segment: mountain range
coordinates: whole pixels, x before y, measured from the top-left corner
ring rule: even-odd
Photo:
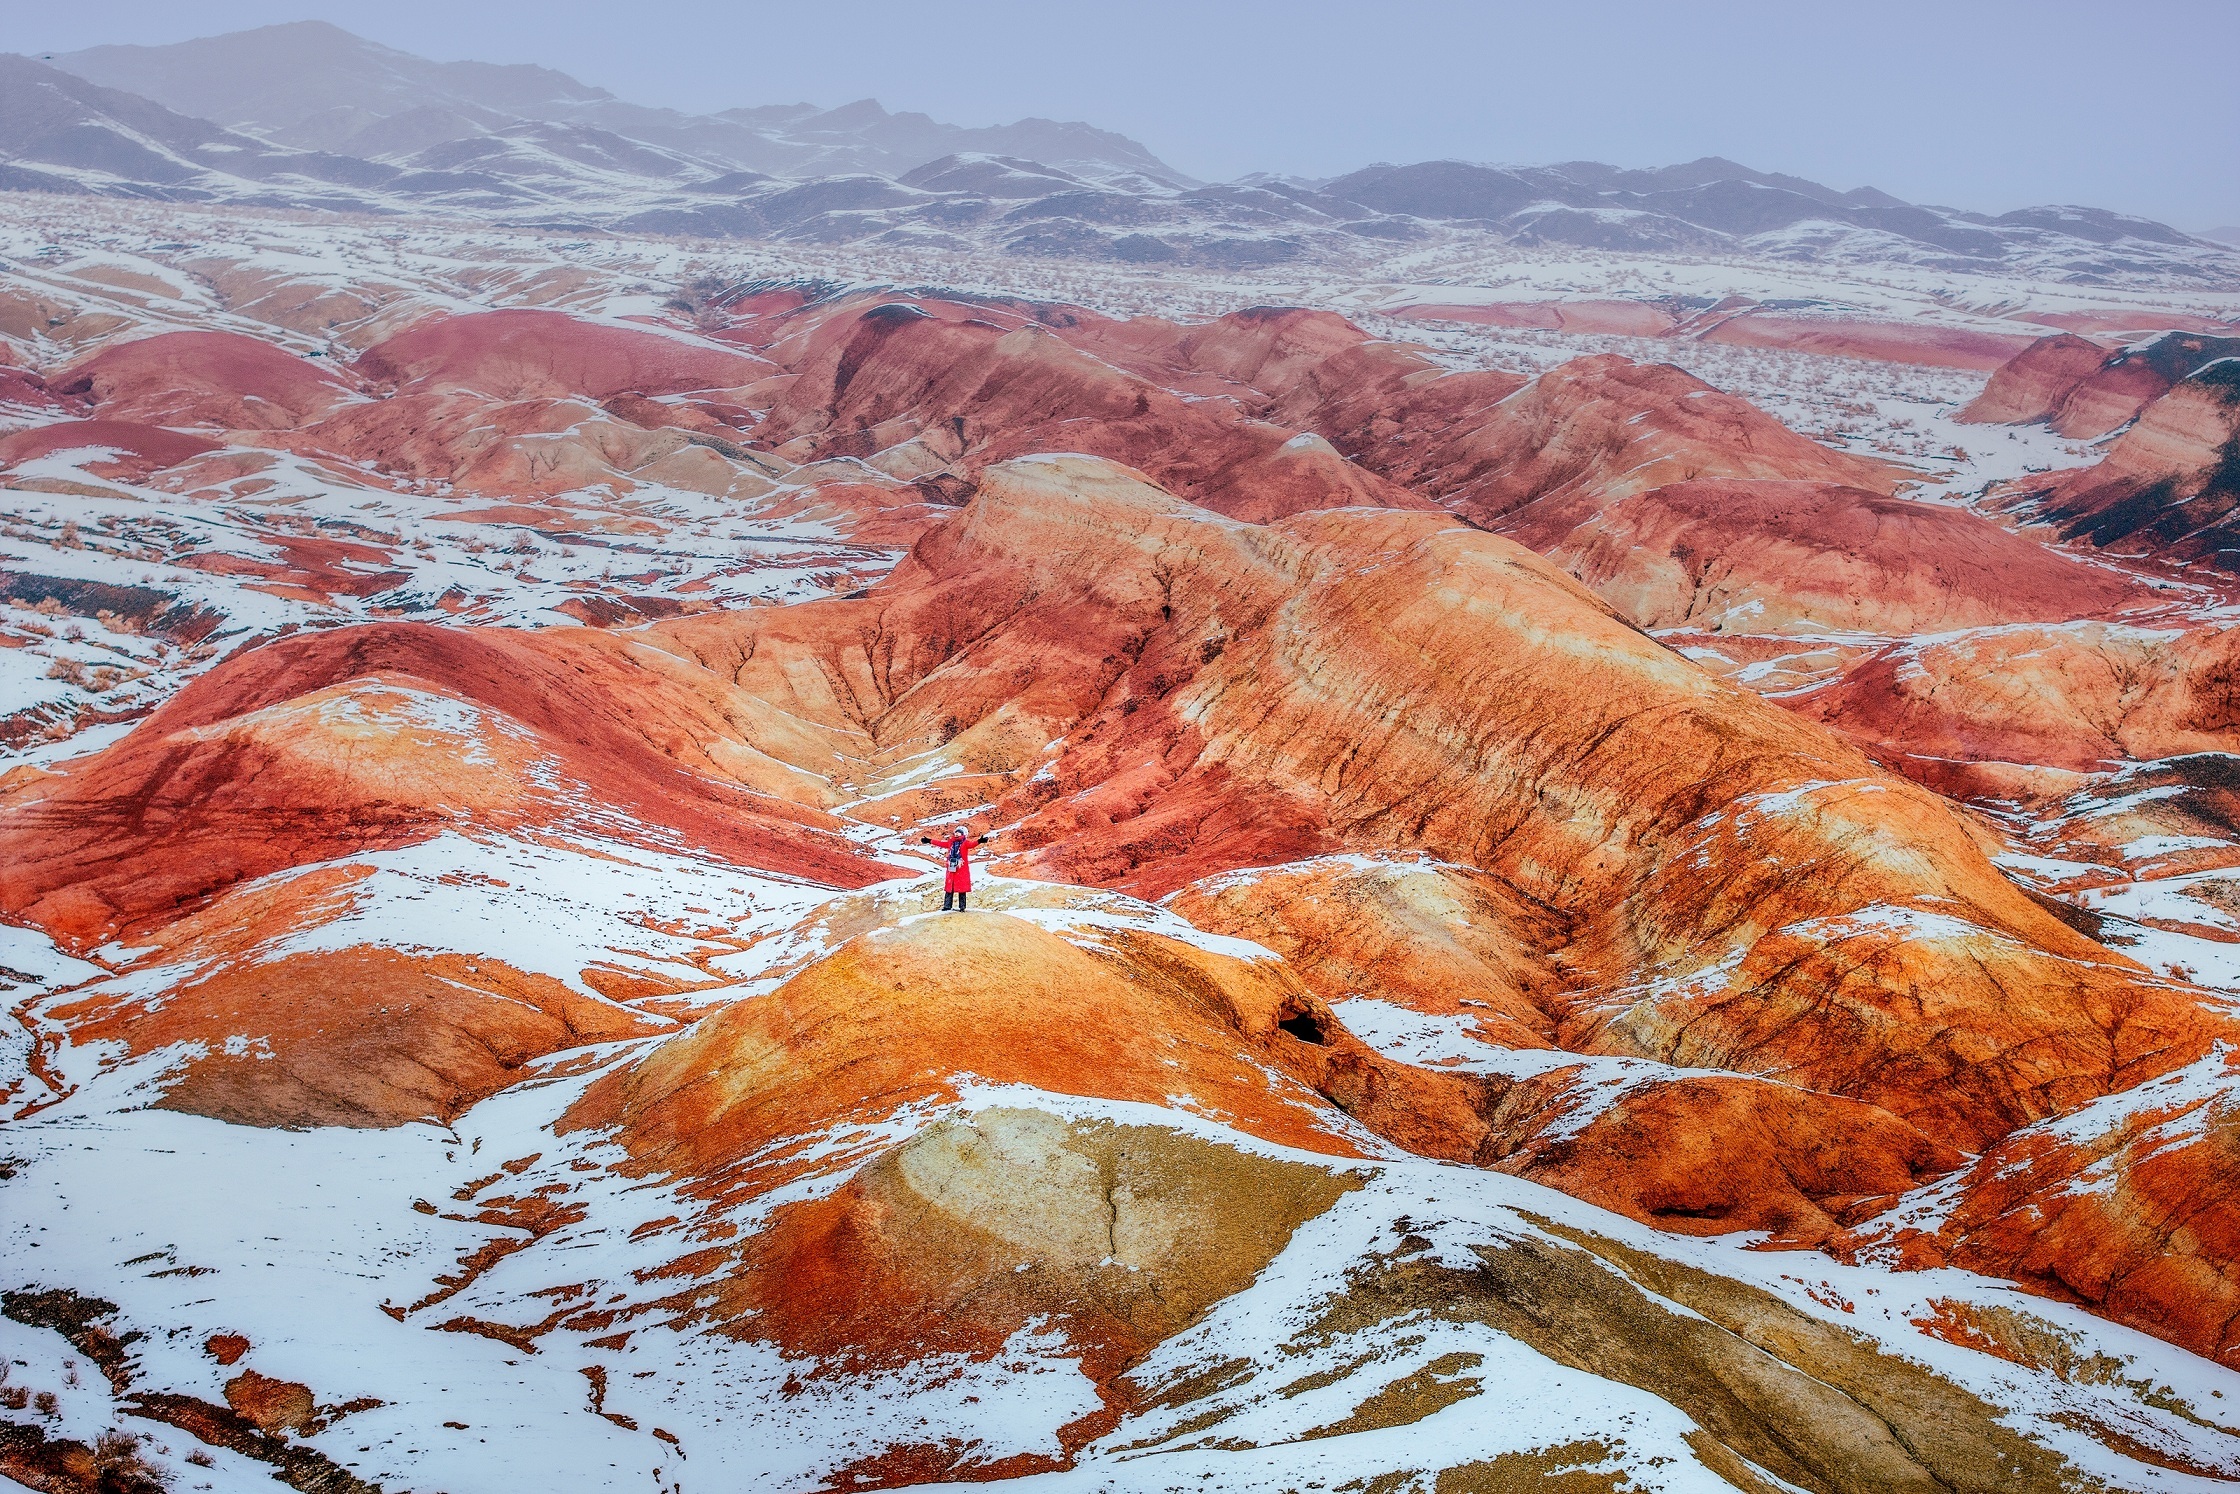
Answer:
[[[707,116],[635,105],[548,68],[473,62],[438,63],[374,43],[323,22],[299,22],[164,46],[107,45],[49,59],[61,68],[105,87],[135,93],[183,114],[205,118],[288,148],[400,161],[443,146],[449,160],[477,159],[462,143],[504,137],[526,123],[613,134],[696,162],[799,179],[866,172],[897,175],[949,153],[972,152],[1030,156],[1060,168],[1146,172],[1172,184],[1188,181],[1130,139],[1083,125],[1033,119],[1002,127],[971,129],[939,123],[920,113],[890,114],[870,99],[828,110],[804,104],[735,109]]]
[[[1126,137],[1083,124],[1036,119],[970,129],[862,101],[829,110],[796,103],[698,115],[634,104],[542,66],[427,61],[320,22],[298,22],[165,46],[107,46],[39,59],[0,58],[0,187],[364,213],[406,213],[632,232],[832,243],[873,241],[1129,264],[1239,267],[1324,259],[1376,259],[1443,242],[1922,265],[1957,272],[2018,270],[2079,283],[2240,283],[2233,248],[2137,217],[2087,207],[2041,207],[1994,215],[1913,204],[1868,187],[1846,192],[1716,158],[1645,171],[1588,162],[1518,168],[1457,161],[1380,164],[1325,180],[1259,175],[1224,184],[1198,183]]]

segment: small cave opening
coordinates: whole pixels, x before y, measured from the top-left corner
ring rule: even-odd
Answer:
[[[1305,1042],[1316,1045],[1324,1045],[1327,1040],[1326,1034],[1318,1018],[1312,1012],[1299,1012],[1280,1019],[1277,1025],[1283,1031]]]

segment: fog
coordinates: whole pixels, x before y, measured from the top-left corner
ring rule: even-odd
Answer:
[[[43,54],[111,42],[168,42],[281,21],[324,18],[378,41],[438,59],[544,63],[636,101],[698,111],[799,100],[831,106],[864,97],[971,126],[1035,115],[1085,121],[1135,137],[1181,170],[1212,180],[1263,170],[1321,178],[1371,163],[1448,157],[1525,164],[1587,158],[1641,167],[1716,155],[1849,188],[1869,184],[1911,199],[1991,212],[2066,201],[2145,214],[2193,231],[2240,223],[2240,4],[2232,0],[1960,0],[1838,5],[1811,3],[1376,3],[1135,0],[1130,3],[730,3],[678,0],[655,7],[553,0],[391,0],[378,7],[327,0],[95,0],[35,7],[13,0],[0,8],[0,49]]]

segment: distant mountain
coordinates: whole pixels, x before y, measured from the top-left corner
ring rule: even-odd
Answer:
[[[1177,263],[1239,268],[1297,261],[1378,259],[1397,246],[1484,243],[1916,266],[1943,272],[2017,271],[2072,283],[2240,286],[2240,254],[2149,220],[2085,207],[2039,207],[1995,216],[1913,204],[1871,188],[1843,191],[1714,157],[1645,171],[1585,161],[1524,168],[1454,161],[1375,165],[1326,181],[1260,176],[1212,186],[1191,181],[1127,138],[1080,124],[1035,120],[971,130],[864,101],[834,109],[782,104],[699,116],[633,104],[544,67],[432,61],[367,41],[328,24],[304,21],[162,47],[114,46],[0,66],[0,188],[472,217],[480,220],[700,236],[831,242],[869,241],[1135,264]]]
[[[1375,166],[1324,183],[1324,194],[1388,214],[1485,223],[1517,241],[1574,243],[1616,248],[1701,247],[1792,232],[1823,238],[1831,227],[1849,227],[1968,259],[1998,261],[2049,236],[2108,246],[2127,241],[2180,247],[2197,241],[2163,224],[2096,208],[2034,207],[1996,217],[1911,204],[1869,187],[1842,193],[1802,178],[1762,173],[1715,156],[1656,170],[1625,170],[1587,161],[1539,168],[1498,167],[1451,161]]]
[[[281,144],[382,158],[405,157],[449,142],[511,132],[524,121],[590,127],[736,169],[796,177],[870,173],[900,175],[942,156],[963,152],[1026,156],[1070,170],[1137,172],[1177,185],[1190,181],[1130,139],[1083,124],[1034,119],[986,129],[943,124],[919,113],[892,114],[868,99],[827,111],[804,103],[700,115],[640,106],[545,67],[474,62],[439,63],[372,42],[324,22],[306,20],[164,46],[103,46],[52,58],[57,67]]]
[[[397,170],[353,157],[283,148],[174,111],[138,95],[109,89],[19,55],[0,54],[0,187],[17,190],[88,191],[179,200],[225,199],[342,207],[359,205],[365,192],[393,184]]]

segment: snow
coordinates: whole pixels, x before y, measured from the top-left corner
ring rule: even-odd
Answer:
[[[133,1346],[145,1382],[223,1404],[223,1372],[200,1348],[210,1333],[243,1333],[254,1346],[245,1366],[310,1385],[324,1404],[375,1394],[388,1404],[344,1418],[308,1443],[363,1477],[390,1484],[441,1481],[454,1490],[640,1486],[659,1465],[660,1445],[575,1410],[585,1393],[573,1366],[477,1337],[396,1322],[380,1308],[422,1296],[431,1277],[494,1232],[414,1211],[457,1144],[437,1129],[265,1131],[153,1110],[94,1116],[72,1108],[9,1130],[23,1170],[8,1187],[13,1275],[25,1285],[81,1287],[119,1303],[122,1321],[155,1329]]]
[[[1992,941],[2013,944],[2011,937],[1957,916],[1931,909],[1889,904],[1874,904],[1843,914],[1801,921],[1781,928],[1781,934],[1835,942],[1869,932],[1893,935],[1904,940]]]
[[[2229,842],[2213,837],[2177,835],[2158,835],[2138,838],[2124,844],[2119,851],[2126,863],[2156,859],[2185,851],[2225,847]]]
[[[1584,1054],[1557,1048],[1505,1048],[1477,1037],[1469,1014],[1425,1014],[1376,998],[1355,996],[1334,1004],[1333,1013],[1346,1028],[1382,1055],[1416,1066],[1525,1080],[1558,1073],[1570,1077],[1560,1116],[1535,1133],[1535,1145],[1558,1145],[1575,1137],[1621,1099],[1649,1085],[1693,1077],[1741,1077],[1722,1071],[1691,1068],[1644,1059]]]
[[[9,974],[0,978],[20,983],[62,989],[103,974],[101,967],[62,952],[47,935],[35,929],[0,923],[0,964]]]
[[[2022,874],[2034,882],[2055,882],[2107,872],[2109,868],[2097,863],[2040,855],[2009,849],[1992,857],[1995,865]]]
[[[264,880],[267,885],[345,866],[360,874],[346,888],[347,911],[288,935],[269,948],[270,957],[331,951],[365,945],[486,957],[525,972],[547,975],[596,1000],[581,973],[595,966],[698,984],[706,980],[698,962],[786,926],[832,895],[831,888],[615,841],[580,836],[533,841],[514,837],[448,832],[413,846],[297,868]]]
[[[2100,1097],[2064,1115],[2041,1122],[2018,1133],[2018,1140],[2039,1134],[2077,1146],[2116,1132],[2132,1117],[2152,1113],[2190,1114],[2212,1104],[2230,1110],[2236,1101],[2230,1045],[2221,1041],[2211,1044],[2211,1051],[2187,1066],[2128,1090]]]
[[[1413,1065],[1522,1079],[1603,1062],[1621,1065],[1637,1062],[1632,1060],[1597,1060],[1563,1049],[1507,1048],[1485,1042],[1475,1035],[1476,1023],[1468,1012],[1452,1014],[1423,1013],[1380,998],[1353,995],[1332,1005],[1332,1012],[1348,1030],[1382,1055]],[[1669,1073],[1674,1071],[1662,1065],[1645,1065]]]
[[[1117,895],[1109,895],[1093,907],[1021,907],[1006,909],[1006,913],[1064,937],[1093,937],[1100,931],[1143,932],[1155,933],[1207,952],[1248,963],[1276,961],[1278,957],[1261,945],[1248,940],[1206,932],[1157,906]]]
[[[2195,1480],[2120,1462],[2087,1436],[2060,1434],[2061,1417],[2081,1412],[2145,1432],[2145,1440],[2227,1462],[2240,1447],[2231,1430],[2211,1431],[2132,1399],[2154,1383],[2169,1385],[2214,1423],[2209,1392],[2240,1395],[2240,1378],[2218,1368],[2195,1373],[2189,1356],[2071,1309],[1949,1270],[1894,1276],[1874,1268],[1838,1266],[1813,1253],[1751,1251],[1746,1240],[1666,1237],[1531,1184],[1493,1174],[1412,1161],[1377,1164],[1361,1188],[1303,1227],[1249,1289],[1219,1304],[1200,1324],[1155,1349],[1135,1378],[1156,1387],[1221,1368],[1219,1388],[1197,1400],[1149,1410],[1085,1451],[1078,1468],[1025,1481],[1051,1489],[1332,1487],[1422,1465],[1432,1447],[1440,1465],[1584,1439],[1623,1443],[1624,1469],[1640,1488],[1725,1489],[1686,1449],[1687,1421],[1631,1387],[1562,1366],[1486,1327],[1422,1316],[1345,1335],[1313,1332],[1335,1290],[1360,1265],[1405,1251],[1404,1235],[1423,1241],[1422,1258],[1471,1271],[1479,1249],[1525,1239],[1567,1248],[1537,1221],[1551,1221],[1766,1291],[1800,1313],[1872,1339],[1886,1352],[1931,1367],[2008,1411],[2009,1423],[2062,1446],[2081,1466],[2109,1473],[2125,1488],[2197,1488]],[[2022,1311],[2123,1361],[2118,1383],[2075,1384],[1923,1335],[1914,1323],[1933,1317],[1937,1300]],[[1482,1381],[1488,1390],[1404,1427],[1308,1439],[1309,1433],[1343,1419],[1371,1393],[1452,1353],[1478,1356],[1479,1364],[1448,1373]],[[1698,1317],[1694,1310],[1648,1293],[1677,1316]]]
[[[1274,873],[1311,875],[1324,870],[1364,872],[1380,876],[1399,876],[1415,870],[1436,870],[1453,864],[1439,861],[1425,852],[1355,852],[1333,853],[1293,861],[1219,872],[1194,882],[1186,890],[1208,896],[1254,885]],[[1161,900],[1169,903],[1179,892]]]
[[[2211,1119],[2227,1121],[2239,1100],[2229,1044],[2219,1041],[2201,1059],[2131,1089],[2097,1097],[2069,1112],[2018,1129],[2002,1142],[2004,1175],[2029,1169],[2034,1159],[2049,1153],[2057,1161],[2122,1139],[2124,1131],[2136,1128],[2128,1143],[2079,1169],[2062,1191],[2077,1196],[2118,1187],[2123,1173],[2156,1153],[2205,1141]],[[1988,1158],[1913,1191],[1872,1223],[1869,1236],[1940,1230],[1998,1159]],[[1861,1256],[1871,1262],[1885,1253],[1882,1246],[1870,1243]]]
[[[0,1005],[34,1004],[45,993],[64,990],[105,975],[101,966],[65,954],[43,932],[33,929],[0,923]],[[0,1025],[0,1117],[12,1111],[16,1101],[32,1092],[31,1062],[36,1039],[26,1024],[12,1021]]]
[[[368,947],[465,956],[552,978],[588,1000],[606,1002],[583,978],[594,968],[620,972],[691,990],[728,984],[715,961],[790,925],[833,894],[829,887],[632,844],[586,836],[523,837],[449,830],[415,845],[297,866],[230,889],[225,906],[253,905],[262,895],[298,882],[318,889],[318,900],[295,911],[295,922],[247,951],[228,951],[224,958],[264,961]],[[208,954],[112,945],[95,952],[107,969],[71,961],[80,996],[129,994],[150,1001],[207,969]]]

